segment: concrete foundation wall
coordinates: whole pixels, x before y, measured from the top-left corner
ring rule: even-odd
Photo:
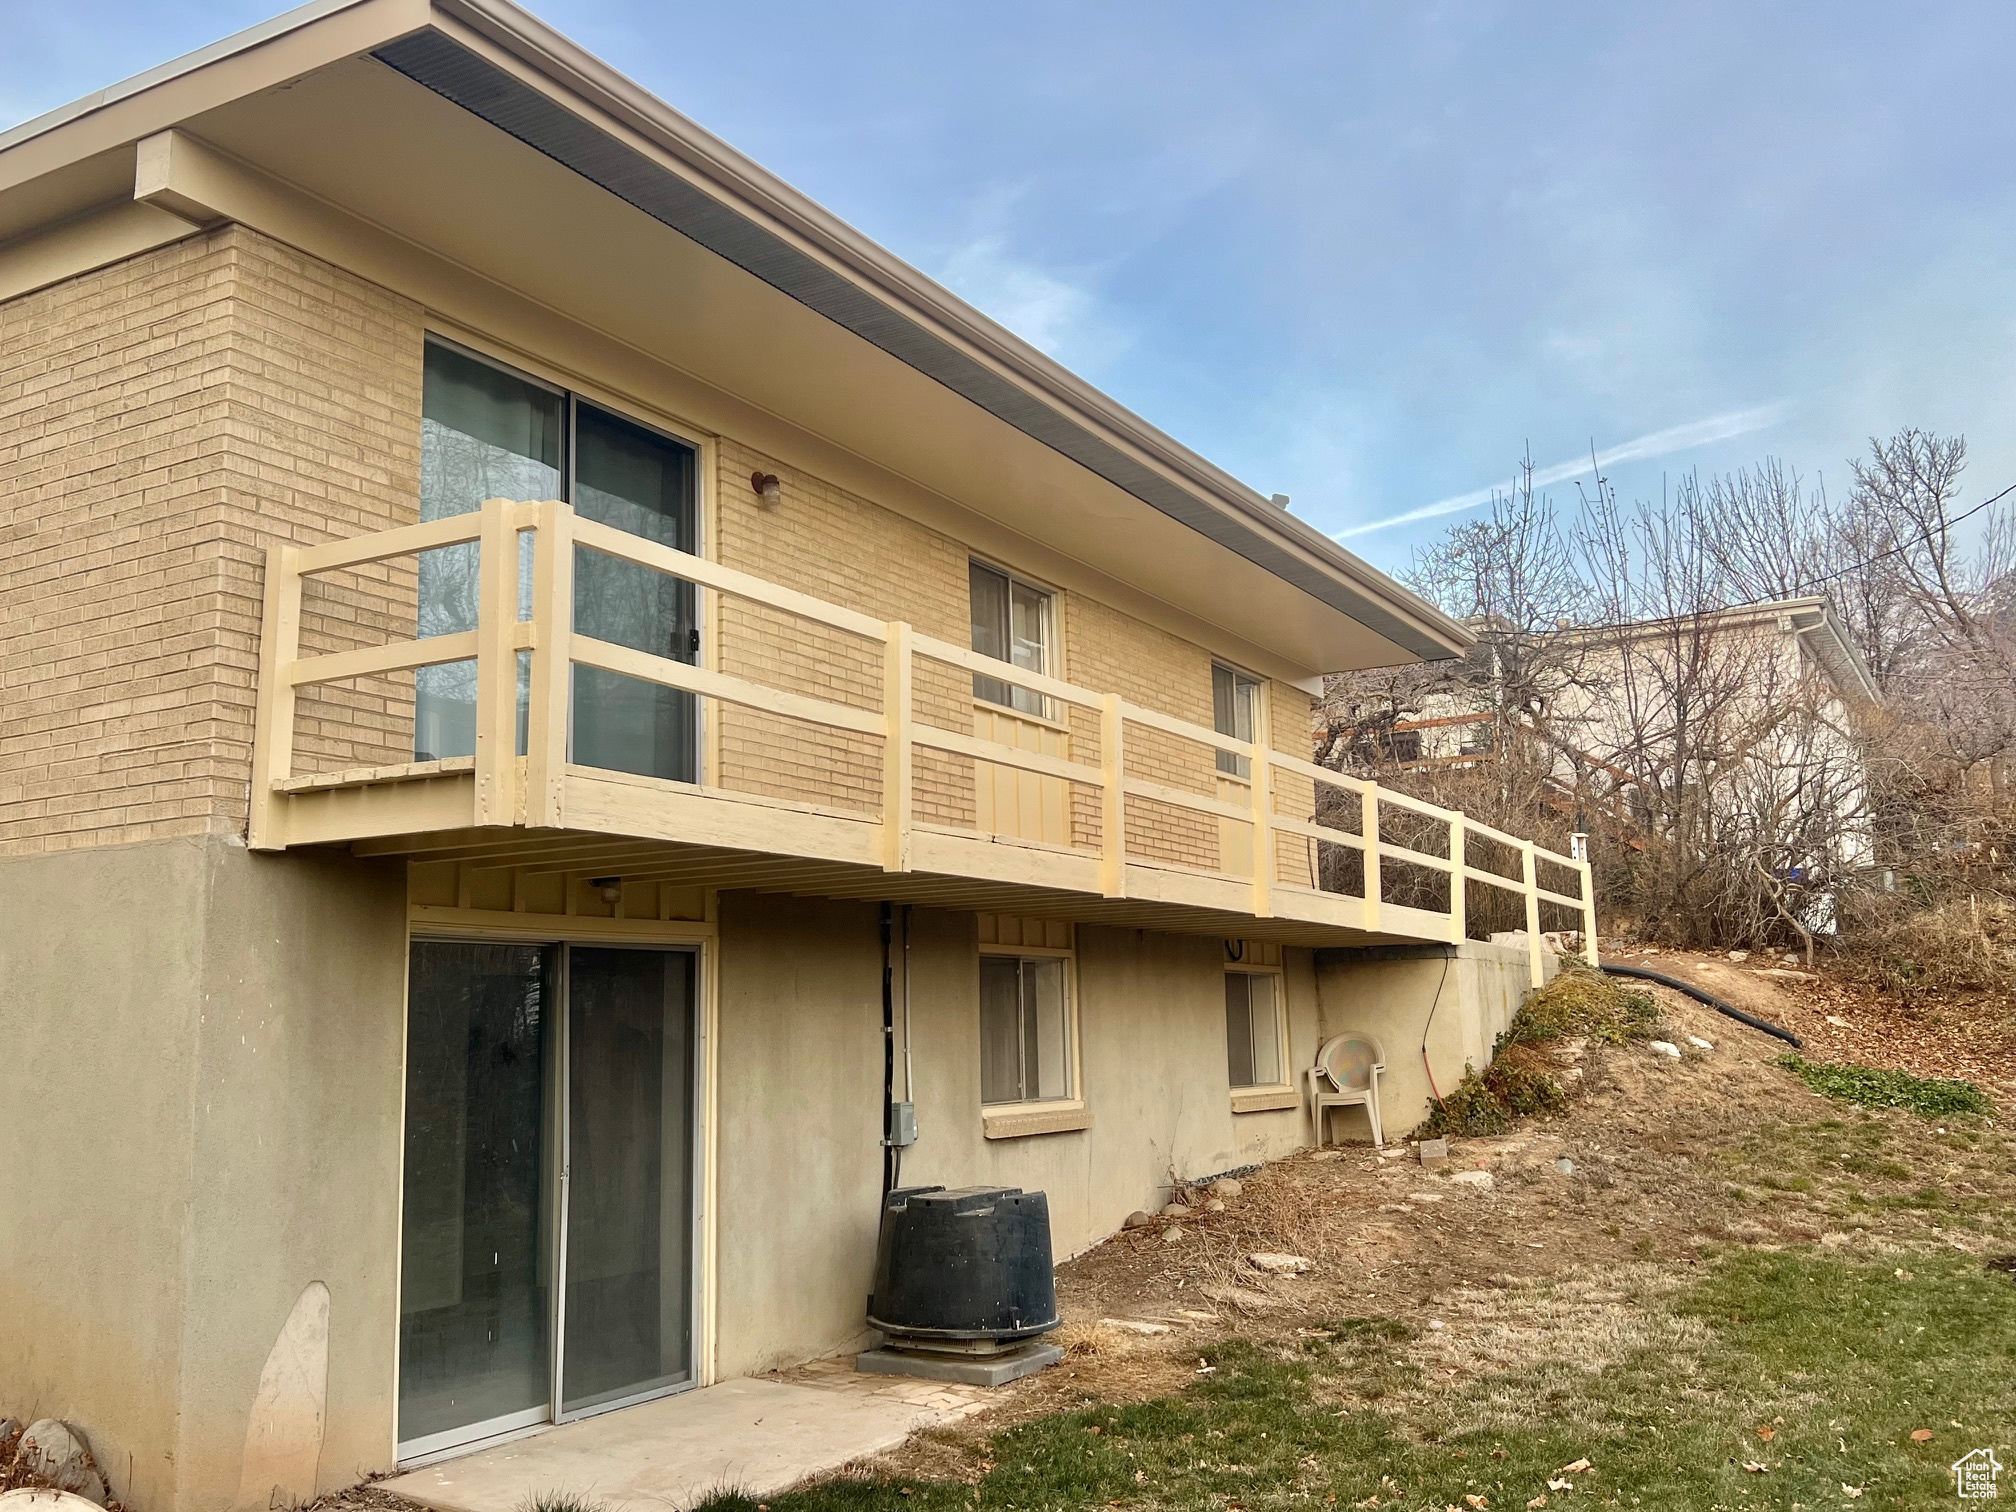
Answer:
[[[724,1378],[803,1359],[861,1341],[878,1218],[882,1081],[881,952],[875,906],[748,894],[721,900],[718,1371]],[[977,920],[973,915],[920,909],[911,918],[912,1045],[919,1138],[903,1159],[904,1184],[1007,1184],[1048,1192],[1058,1256],[1079,1252],[1115,1230],[1131,1210],[1164,1202],[1170,1181],[1210,1175],[1285,1155],[1311,1138],[1302,1109],[1233,1114],[1226,1067],[1223,941],[1080,926],[1076,946],[1082,1089],[1092,1123],[1085,1129],[1004,1139],[985,1137],[980,1098]],[[1291,1068],[1311,1061],[1319,1034],[1314,975],[1308,952],[1287,951],[1286,967]]]
[[[0,917],[8,921],[0,1033],[17,1065],[0,1147],[0,1407],[73,1418],[89,1433],[120,1497],[139,1512],[266,1506],[274,1496],[305,1498],[391,1466],[395,1449],[407,885],[403,867],[338,857],[254,857],[226,838],[191,838],[0,862]],[[727,893],[718,909],[717,1375],[726,1378],[810,1358],[863,1340],[881,1183],[881,949],[875,904]],[[912,1047],[920,1138],[904,1157],[904,1183],[1006,1183],[1049,1193],[1057,1254],[1078,1253],[1166,1197],[1169,1185],[1285,1156],[1314,1137],[1302,1106],[1235,1114],[1225,1064],[1224,940],[1079,926],[1073,952],[1085,1128],[991,1139],[979,1098],[979,918],[918,909],[910,933]],[[1300,1074],[1325,1034],[1361,1027],[1384,1041],[1386,1127],[1400,1135],[1429,1107],[1420,1040],[1445,1088],[1486,1056],[1524,991],[1523,952],[1477,947],[1282,954],[1290,1069]]]
[[[118,1497],[143,1512],[267,1505],[276,1490],[301,1500],[391,1466],[406,937],[403,868],[253,855],[211,836],[0,861],[1,1038],[13,1067],[0,1141],[0,1407],[69,1418],[85,1429]]]
[[[1368,1033],[1379,1042],[1384,1054],[1381,1106],[1387,1140],[1403,1137],[1430,1114],[1436,1086],[1446,1093],[1460,1081],[1466,1067],[1486,1068],[1496,1040],[1522,1002],[1530,983],[1530,962],[1525,949],[1466,941],[1462,946],[1424,945],[1316,952],[1315,968],[1325,1036],[1351,1031]],[[1331,1110],[1332,1138],[1367,1139],[1370,1129],[1361,1109]],[[1551,954],[1545,957],[1550,978],[1557,964]]]

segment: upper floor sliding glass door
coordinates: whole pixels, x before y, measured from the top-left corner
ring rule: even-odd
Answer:
[[[427,345],[423,409],[421,518],[431,520],[473,511],[489,498],[568,500],[582,516],[688,552],[698,549],[698,457],[695,447],[437,340]],[[681,781],[697,779],[698,721],[692,694],[598,669],[574,669],[570,758],[581,764]],[[697,596],[694,586],[588,548],[578,548],[575,565],[574,630],[626,647],[695,664],[701,651]],[[416,677],[415,758],[425,760],[473,754],[475,746],[475,665],[466,662],[422,669]],[[471,544],[422,553],[419,571],[419,634],[431,637],[475,628],[478,548]],[[529,613],[530,557],[520,562],[521,614]],[[519,696],[521,753],[527,690],[521,661]]]

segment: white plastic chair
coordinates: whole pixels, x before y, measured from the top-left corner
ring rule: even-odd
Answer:
[[[1305,1072],[1316,1126],[1318,1148],[1327,1144],[1327,1119],[1330,1108],[1361,1105],[1366,1109],[1375,1146],[1384,1146],[1378,1081],[1385,1069],[1383,1053],[1377,1041],[1364,1033],[1350,1032],[1333,1036],[1322,1045],[1314,1065]]]

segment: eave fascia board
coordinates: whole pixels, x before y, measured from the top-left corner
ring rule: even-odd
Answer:
[[[306,4],[91,93],[0,132],[0,152],[132,96],[316,22],[326,16],[359,5],[364,0],[310,0]]]
[[[0,193],[113,148],[128,146],[214,107],[300,77],[319,68],[390,43],[430,23],[430,0],[312,0],[306,5],[84,97],[0,133]]]
[[[1212,507],[1375,605],[1408,631],[1417,654],[1436,658],[1460,654],[1475,638],[1457,621],[1130,411],[545,23],[507,0],[436,0],[437,26],[449,35],[464,27],[531,70],[548,95],[577,113],[619,124],[680,163],[708,192],[945,341],[1015,383],[1031,397],[1157,472]]]
[[[282,83],[345,57],[372,53],[430,31],[466,49],[472,32],[521,63],[545,98],[600,132],[619,124],[684,166],[699,191],[811,258],[897,316],[1016,389],[1035,405],[1141,473],[1133,484],[1105,473],[1117,485],[1362,623],[1410,654],[1429,660],[1460,654],[1475,638],[1457,622],[1107,397],[508,0],[313,0],[306,5],[0,133],[0,191],[112,147],[131,146],[218,104]],[[168,205],[193,220],[204,207]],[[1201,507],[1203,524],[1183,512]]]

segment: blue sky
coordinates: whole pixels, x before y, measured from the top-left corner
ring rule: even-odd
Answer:
[[[1668,477],[1775,455],[1838,488],[1866,436],[1914,424],[1969,437],[1971,499],[2016,481],[2016,131],[2002,74],[2016,50],[2016,5],[1539,3],[1023,3],[1012,6],[771,0],[673,6],[644,0],[538,0],[541,16],[1192,447],[1389,569],[1508,478],[1526,449],[1568,499],[1592,443],[1624,496],[1656,495]],[[277,7],[254,0],[0,0],[0,122],[12,123],[264,18]]]

